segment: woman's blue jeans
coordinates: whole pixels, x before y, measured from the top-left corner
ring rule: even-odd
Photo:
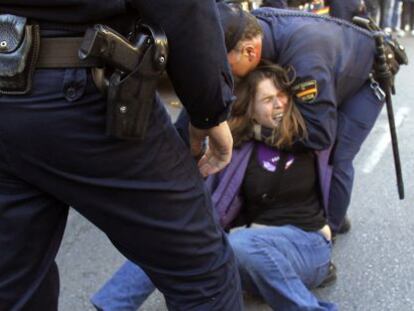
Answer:
[[[261,297],[275,310],[305,310],[309,311],[324,310],[338,310],[335,305],[327,302],[319,301],[308,288],[319,286],[328,273],[332,249],[331,242],[318,232],[306,232],[294,226],[289,225],[279,227],[267,227],[243,229],[229,235],[230,243],[236,255],[243,288],[246,291]]]
[[[155,286],[149,278],[141,268],[130,261],[126,261],[114,275],[107,282],[91,299],[92,304],[98,309],[106,311],[136,311],[144,302],[151,293],[155,290]]]
[[[324,310],[337,310],[336,305],[318,300],[309,289],[319,285],[327,275],[331,256],[332,245],[319,232],[306,232],[294,226],[289,225],[278,227],[268,227],[241,229],[229,235],[229,241],[236,255],[243,289],[248,292],[261,297],[275,310],[305,310],[309,311]],[[97,307],[105,311],[136,311],[149,295],[154,291],[155,287],[143,271],[133,263],[127,261],[99,291],[92,298],[92,303]]]

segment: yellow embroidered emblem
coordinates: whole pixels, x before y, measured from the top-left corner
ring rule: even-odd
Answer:
[[[296,98],[301,101],[304,102],[310,103],[314,101],[318,94],[317,80],[308,80],[303,82],[298,83],[292,87],[293,92]]]

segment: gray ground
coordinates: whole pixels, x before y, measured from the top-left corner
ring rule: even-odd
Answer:
[[[405,182],[406,200],[398,201],[391,148],[388,144],[383,154],[381,147],[386,145],[383,141],[387,136],[388,131],[385,110],[381,115],[373,131],[355,161],[356,179],[352,202],[349,214],[352,220],[352,229],[349,234],[339,237],[334,249],[334,261],[338,268],[338,280],[333,286],[316,292],[322,299],[337,302],[341,310],[348,311],[354,310],[365,311],[379,310],[408,311],[414,310],[414,266],[413,262],[414,246],[413,238],[414,226],[414,175],[414,149],[411,136],[414,132],[414,92],[414,65],[402,68],[397,83],[398,95],[394,97],[394,110],[400,120],[398,131]],[[63,242],[57,259],[61,273],[62,284],[60,300],[60,310],[65,311],[93,310],[88,299],[123,262],[123,258],[111,245],[104,234],[90,224],[76,212],[71,212]],[[141,309],[147,311],[166,310],[162,296],[156,292]],[[263,303],[248,301],[246,310],[269,310]],[[409,54],[414,60],[414,38],[403,39]],[[379,159],[376,165],[375,155]]]

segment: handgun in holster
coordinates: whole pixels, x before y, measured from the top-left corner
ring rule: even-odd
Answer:
[[[128,39],[107,26],[99,24],[87,30],[79,51],[79,56],[82,60],[92,58],[102,61],[107,69],[113,72],[108,79],[107,100],[107,117],[106,130],[109,135],[123,139],[143,139],[146,133],[155,98],[157,83],[166,66],[168,53],[168,45],[166,35],[159,27],[141,22]]]

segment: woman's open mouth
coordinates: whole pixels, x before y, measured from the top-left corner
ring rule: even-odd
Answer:
[[[278,113],[274,113],[272,116],[273,121],[277,123],[279,123],[283,117],[283,112],[276,112]]]

